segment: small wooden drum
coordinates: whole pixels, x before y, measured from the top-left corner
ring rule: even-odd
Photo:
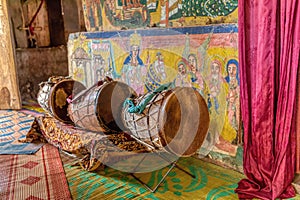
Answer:
[[[91,131],[100,132],[107,132],[105,133],[114,132],[119,132],[124,129],[124,125],[122,124],[121,115],[120,115],[125,99],[129,98],[136,97],[136,93],[131,87],[124,83],[112,80],[107,77],[104,81],[99,81],[98,83],[77,95],[75,97],[69,105],[68,112],[71,118],[75,125]]]
[[[175,89],[169,90],[164,90],[154,95],[152,92],[134,99],[134,104],[135,106],[143,104],[151,95],[153,96],[141,113],[131,113],[129,104],[125,105],[122,111],[122,118],[126,127],[130,130],[131,135],[152,149],[163,149],[176,155],[185,157],[190,156],[195,153],[201,146],[207,134],[210,120],[207,106],[205,101],[199,93],[193,89],[188,87],[176,87]]]
[[[55,76],[48,78],[48,81],[40,83],[40,89],[38,93],[37,100],[40,106],[46,111],[53,117],[63,122],[68,123],[72,123],[71,119],[69,118],[67,108],[68,110],[68,104],[67,99],[68,97],[76,94],[85,89],[85,86],[79,82],[73,80],[69,77]]]

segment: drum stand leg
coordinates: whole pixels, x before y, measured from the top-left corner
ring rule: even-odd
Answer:
[[[179,169],[189,175],[193,178],[195,178],[197,177],[184,169],[180,167],[175,163],[175,167]]]
[[[165,179],[172,169],[175,167],[189,175],[193,178],[195,178],[197,177],[184,169],[178,166],[177,163],[178,159],[174,161],[172,161],[167,157],[163,155],[159,152],[155,151],[154,147],[142,141],[138,138],[134,136],[131,136],[139,142],[143,144],[151,149],[155,152],[163,159],[167,161],[172,164],[169,165],[170,167],[166,173],[158,183],[153,189],[151,188],[144,182],[140,179],[133,174],[135,173],[130,173],[131,177],[132,176],[138,181],[146,188],[150,191],[154,193],[160,185]],[[134,171],[138,168],[145,158],[146,157],[146,153],[144,156],[136,166],[133,171]]]
[[[162,178],[158,183],[153,189],[140,179],[133,174],[135,173],[130,173],[131,177],[132,176],[138,181],[146,188],[150,191],[154,193],[158,188],[162,182],[163,182],[174,167],[178,168],[179,169],[189,175],[193,178],[196,178],[196,176],[194,175],[182,168],[177,165],[177,160],[173,162],[169,165],[170,167],[167,172],[166,172]],[[139,164],[134,168],[136,169],[144,159],[146,156],[139,162]],[[163,159],[168,160],[167,158],[161,155],[160,155]]]
[[[196,178],[196,176],[187,171],[181,167],[177,164],[178,158],[175,162],[174,160],[175,166],[175,167],[189,175],[193,178]],[[162,158],[167,161],[171,162],[167,157],[161,154],[159,154],[161,158]]]

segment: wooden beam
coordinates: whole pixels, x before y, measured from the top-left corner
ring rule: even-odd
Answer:
[[[19,89],[17,80],[15,60],[15,51],[14,46],[12,40],[12,33],[9,18],[7,6],[7,0],[0,0],[0,109],[21,109],[21,103]]]
[[[46,0],[46,1],[48,12],[49,27],[50,35],[51,46],[54,46],[65,45],[66,43],[64,32],[64,23],[62,13],[61,1],[59,0]]]
[[[27,35],[25,30],[24,30],[26,23],[23,11],[23,8],[21,4],[21,1],[17,0],[8,0],[8,6],[10,17],[10,18],[12,25],[13,34],[16,48],[27,48],[28,46]]]

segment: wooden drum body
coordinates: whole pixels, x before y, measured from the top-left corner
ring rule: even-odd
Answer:
[[[124,129],[124,125],[122,124],[121,115],[120,115],[125,99],[129,98],[136,97],[136,94],[134,90],[126,84],[121,82],[110,80],[112,79],[107,79],[103,81],[100,81],[95,85],[75,96],[72,101],[69,105],[69,113],[70,117],[75,124],[75,125],[91,131],[100,132],[118,132]]]
[[[129,104],[124,107],[122,111],[122,118],[126,127],[130,130],[131,135],[151,148],[156,149],[164,149],[170,152],[183,157],[190,156],[195,153],[201,146],[207,134],[210,122],[208,109],[205,101],[199,93],[193,89],[188,87],[176,87],[175,89],[163,91],[155,94],[151,93],[139,97],[133,100],[135,105],[140,105],[152,95],[153,96],[142,112],[138,113],[131,112]]]
[[[65,123],[72,123],[71,119],[69,118],[67,108],[68,110],[68,104],[67,99],[71,96],[73,96],[81,91],[85,89],[85,86],[79,82],[75,81],[68,77],[54,76],[49,78],[47,82],[42,82],[40,85],[40,89],[38,93],[37,100],[40,106],[46,111],[53,117]]]

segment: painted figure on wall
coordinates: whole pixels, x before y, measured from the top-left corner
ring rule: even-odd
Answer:
[[[130,36],[130,50],[129,55],[128,55],[123,63],[123,66],[121,70],[121,80],[126,83],[134,89],[137,93],[138,94],[143,94],[144,92],[144,82],[145,76],[147,72],[147,69],[144,63],[140,57],[140,51],[141,37],[139,34],[135,33]]]
[[[165,70],[164,58],[161,52],[157,52],[156,55],[156,60],[150,65],[147,73],[146,82],[146,87],[149,92],[154,90],[163,84],[164,84],[164,82],[167,77]]]
[[[191,82],[187,72],[187,65],[184,61],[180,60],[182,61],[179,61],[177,65],[178,69],[178,73],[174,81],[175,86],[184,87],[191,87]]]
[[[164,61],[163,54],[162,56],[161,52],[157,52],[156,55],[156,59],[154,63],[153,64],[155,72],[157,75],[159,79],[158,78],[158,82],[161,82],[166,79],[166,75],[165,70]]]
[[[231,126],[232,126],[237,132],[239,127],[240,109],[239,110],[240,105],[239,98],[240,100],[239,94],[240,88],[240,84],[238,70],[238,61],[234,59],[230,59],[227,63],[226,67],[227,75],[225,78],[226,82],[228,83],[229,87],[228,93],[226,98],[227,104],[227,109],[228,119]]]
[[[92,66],[94,74],[94,82],[95,84],[98,80],[99,82],[99,77],[108,76],[112,78],[113,78],[113,74],[112,73],[114,65],[114,59],[110,59],[113,57],[113,53],[112,46],[110,42],[111,41],[103,40],[93,40],[90,44],[90,50],[92,54]],[[102,74],[101,75],[101,76],[98,75]]]
[[[98,82],[98,81],[103,79],[105,76],[105,61],[101,55],[98,55],[93,57],[93,70],[95,74],[94,77],[94,82]]]
[[[192,83],[192,87],[195,89],[203,96],[205,95],[204,92],[206,85],[202,74],[204,66],[204,60],[206,60],[206,54],[212,34],[212,31],[199,47],[197,47],[197,55],[194,53],[190,53],[190,40],[189,35],[186,35],[185,40],[185,46],[182,55],[183,58],[187,59],[189,63],[189,67],[188,72]]]
[[[237,23],[237,13],[238,1],[236,0],[187,0],[119,0],[115,1],[111,0],[83,0],[83,5],[85,21],[87,31],[104,30],[119,30],[122,28],[130,29],[147,27],[148,26],[171,27],[176,27],[195,26],[212,24]]]
[[[219,112],[219,100],[218,100],[221,89],[221,85],[224,81],[224,80],[221,74],[221,69],[222,65],[220,61],[216,59],[212,61],[210,66],[209,85],[209,91],[210,96],[209,96],[211,104],[212,105],[208,106],[208,107],[211,112],[211,107],[214,107],[215,112],[218,114]]]
[[[106,0],[104,6],[105,6],[104,11],[102,14],[104,18],[103,20],[104,24],[104,30],[113,30],[125,28],[127,29],[130,28],[138,28],[145,27],[150,24],[150,14],[146,6],[145,7],[146,1],[138,0],[116,0],[118,1]]]
[[[103,80],[104,80],[105,76],[105,72],[104,68],[99,68],[101,69],[97,69],[96,72],[96,77],[95,75],[96,79],[95,82],[97,82]]]
[[[204,95],[203,90],[204,92],[204,81],[202,76],[199,71],[198,67],[198,63],[197,58],[195,54],[190,54],[188,57],[189,67],[190,65],[190,71],[189,71],[192,83],[192,87],[196,89],[202,96]]]

